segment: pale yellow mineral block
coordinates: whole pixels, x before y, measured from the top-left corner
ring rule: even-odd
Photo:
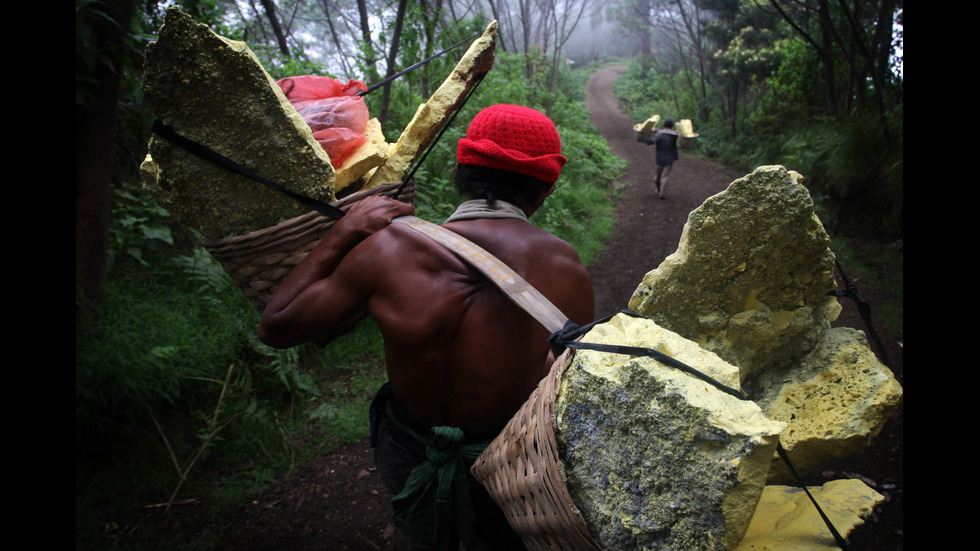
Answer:
[[[655,320],[658,324],[695,341],[739,368],[743,383],[770,369],[784,370],[796,364],[812,348],[840,311],[840,304],[826,292],[836,288],[834,277],[834,257],[827,234],[813,210],[813,202],[806,188],[799,183],[799,175],[779,166],[762,166],[749,175],[733,182],[726,191],[709,198],[689,215],[676,251],[645,276],[629,303],[630,308]]]
[[[313,137],[311,131],[245,43],[219,36],[175,7],[170,7],[156,41],[148,45],[142,87],[147,105],[160,122],[173,128],[179,135],[204,145],[253,172],[302,195],[325,202],[334,200],[334,171],[326,154]],[[154,134],[149,143],[149,152],[141,168],[146,187],[158,202],[179,221],[214,239],[265,228],[308,212],[309,208],[283,194],[202,159]]]
[[[658,124],[661,118],[659,114],[656,114],[649,118],[639,125],[638,130],[643,131],[649,131],[655,128]]]
[[[380,123],[377,118],[373,118],[368,121],[365,131],[365,135],[369,139],[363,144],[337,169],[335,191],[339,192],[359,180],[370,170],[382,164],[387,159],[389,152],[389,145],[385,140]]]
[[[758,382],[764,393],[755,399],[769,417],[789,424],[781,436],[781,442],[798,472],[805,473],[817,468],[823,462],[848,456],[867,448],[902,401],[903,389],[888,368],[880,362],[869,347],[862,332],[850,328],[833,328],[823,334],[821,341],[799,366],[785,373],[766,373]],[[778,457],[774,457],[773,467],[769,474],[769,482],[785,483],[793,480],[786,466]]]
[[[693,132],[693,125],[691,119],[681,119],[677,124],[677,129],[678,133],[682,136],[689,137],[694,137],[698,135]]]
[[[747,531],[735,551],[834,551],[840,549],[817,511],[802,489],[788,486],[766,486]],[[828,482],[821,487],[812,487],[808,489],[841,535],[846,538],[853,529],[861,525],[874,508],[885,497],[858,480],[848,479]]]

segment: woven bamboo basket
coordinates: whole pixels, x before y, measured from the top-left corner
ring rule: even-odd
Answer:
[[[678,144],[681,148],[688,149],[693,149],[696,145],[700,134],[695,133],[694,135],[688,136],[680,135],[678,140]]]
[[[269,299],[289,272],[313,249],[332,227],[335,220],[313,211],[269,227],[239,236],[230,236],[215,240],[203,238],[201,243],[221,264],[255,307],[263,311]],[[397,182],[361,191],[331,203],[346,212],[358,201],[372,195],[394,196],[401,184]],[[414,181],[409,181],[399,195],[398,199],[405,202],[413,202],[415,193]]]
[[[633,129],[636,142],[646,143],[650,136],[655,130],[642,130],[642,124],[636,124]]]
[[[572,501],[567,489],[555,438],[553,422],[553,409],[556,387],[564,371],[571,362],[573,351],[569,349],[556,360],[550,371],[505,428],[476,461],[471,469],[472,475],[481,482],[504,512],[509,524],[522,539],[529,550],[568,550],[601,551],[601,547],[590,535],[584,520]]]

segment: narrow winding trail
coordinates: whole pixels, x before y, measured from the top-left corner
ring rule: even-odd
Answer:
[[[632,129],[634,122],[620,111],[612,87],[613,83],[625,70],[626,66],[609,66],[594,73],[587,83],[587,105],[593,123],[607,141],[613,153],[629,163],[623,178],[628,185],[620,199],[612,231],[606,242],[606,248],[590,269],[596,294],[596,317],[601,317],[625,308],[634,290],[647,272],[657,267],[664,258],[675,251],[689,213],[709,197],[724,190],[732,180],[743,175],[728,174],[725,170],[698,158],[690,156],[682,149],[665,188],[665,199],[659,199],[653,188],[654,164],[654,147],[636,141]],[[668,113],[659,113],[665,119],[673,116]]]

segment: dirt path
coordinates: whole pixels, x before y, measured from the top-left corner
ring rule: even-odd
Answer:
[[[631,185],[623,192],[606,249],[590,270],[596,293],[596,315],[601,317],[627,307],[628,300],[646,272],[656,268],[664,258],[676,250],[687,215],[707,198],[724,190],[731,181],[743,174],[733,174],[698,158],[688,156],[682,149],[665,188],[665,199],[660,200],[654,190],[654,148],[635,140],[632,120],[620,112],[612,87],[613,82],[625,71],[625,66],[612,66],[597,71],[589,80],[587,86],[587,106],[594,125],[606,139],[613,153],[627,161],[628,165],[624,179]]]
[[[608,141],[613,152],[630,163],[624,179],[631,184],[623,194],[607,249],[590,270],[596,290],[597,318],[624,308],[641,277],[674,251],[689,212],[743,174],[734,174],[700,159],[682,154],[670,177],[665,200],[658,200],[652,186],[653,149],[634,140],[631,120],[619,112],[611,86],[625,67],[609,67],[596,72],[588,83],[588,107],[595,125]],[[334,550],[407,550],[407,543],[387,521],[387,503],[390,498],[374,470],[371,450],[364,440],[305,466],[244,506],[229,520],[231,526],[221,540],[220,549],[277,550],[329,549]],[[896,430],[893,424],[876,449],[862,455],[857,463],[850,461],[837,468],[847,468],[892,489],[899,502],[877,520],[876,536],[864,549],[901,549],[902,509],[901,417]],[[853,316],[848,324],[858,323]]]

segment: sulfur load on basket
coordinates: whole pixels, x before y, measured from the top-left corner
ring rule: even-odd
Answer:
[[[344,108],[307,110],[309,125],[262,67],[247,45],[218,36],[175,8],[169,8],[157,40],[148,50],[144,89],[147,101],[158,120],[182,136],[214,150],[253,173],[301,195],[346,209],[366,195],[381,194],[412,202],[415,184],[398,182],[436,136],[439,128],[460,106],[482,76],[493,67],[497,23],[492,21],[482,36],[474,42],[442,87],[423,105],[397,145],[386,143],[377,118],[358,125],[357,148],[342,148],[344,159],[331,159],[320,144],[332,149],[336,141],[320,128],[331,119],[349,116],[350,93],[337,100]],[[141,169],[147,189],[179,222],[202,231],[204,247],[217,259],[260,311],[286,275],[315,246],[334,222],[279,192],[202,159],[155,135]],[[315,87],[330,84],[319,77],[294,77]]]
[[[697,141],[699,134],[693,131],[693,125],[691,119],[682,119],[677,124],[677,129],[679,136],[678,145],[683,148],[693,148]]]
[[[169,9],[156,41],[148,47],[143,88],[147,104],[158,120],[183,136],[207,146],[253,172],[305,196],[325,202],[333,201],[335,175],[328,156],[314,138],[306,122],[300,117],[245,43],[225,39],[174,7]],[[202,159],[155,135],[150,141],[148,155],[141,168],[147,189],[177,220],[213,238],[246,233],[307,213],[310,209],[272,189],[252,181]]]
[[[745,533],[764,486],[772,455],[785,424],[768,419],[755,403],[734,397],[691,375],[646,357],[578,350],[559,384],[555,400],[555,432],[569,492],[591,532],[603,549],[685,549],[718,550],[733,549]],[[738,370],[696,344],[658,326],[650,320],[621,315],[587,333],[582,341],[652,348],[680,360],[728,386],[738,387]]]
[[[460,108],[470,92],[492,68],[495,60],[495,48],[498,25],[494,19],[486,28],[482,35],[473,42],[447,78],[425,103],[419,105],[413,118],[406,127],[393,147],[388,160],[371,175],[369,185],[375,185],[402,179],[417,158],[436,138],[440,130],[453,113]]]
[[[618,354],[576,350],[562,355],[512,420],[475,463],[471,472],[489,491],[530,550],[702,549],[707,550],[732,550],[745,533],[762,492],[778,436],[786,424],[768,419],[754,402],[740,400],[695,377],[651,359]],[[585,342],[652,348],[687,363],[727,386],[738,388],[738,370],[712,353],[646,319],[620,315],[595,327],[581,339]]]
[[[656,131],[656,127],[659,122],[661,117],[658,115],[654,115],[643,122],[634,125],[634,130],[636,141],[645,143],[649,137],[651,133]]]

